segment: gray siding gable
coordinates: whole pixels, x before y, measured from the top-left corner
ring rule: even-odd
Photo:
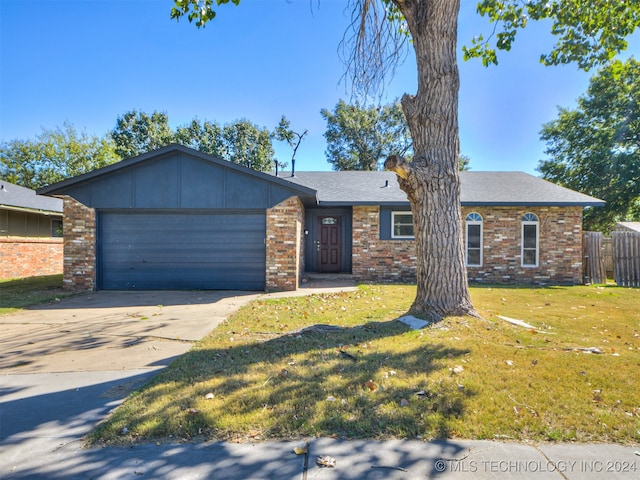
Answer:
[[[251,170],[179,145],[173,145],[90,172],[40,189],[39,193],[50,195],[69,195],[87,206],[98,209],[268,209],[291,196],[299,196],[305,198],[315,198],[315,191],[306,187],[293,184],[267,174]]]

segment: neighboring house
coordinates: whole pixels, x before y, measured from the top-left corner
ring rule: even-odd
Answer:
[[[38,195],[33,190],[0,180],[0,279],[6,279],[45,275],[59,274],[63,272],[62,201],[59,199]]]
[[[640,222],[617,222],[614,227],[613,231],[632,232],[636,232],[640,233]]]
[[[411,210],[393,172],[298,172],[294,177],[266,175],[176,144],[40,189],[40,193],[64,198],[65,244],[65,286],[74,289],[196,289],[295,290],[306,272],[351,273],[356,281],[368,282],[415,282],[416,261]],[[466,258],[470,280],[490,283],[529,284],[576,284],[582,282],[582,208],[603,205],[601,201],[520,172],[461,172]]]

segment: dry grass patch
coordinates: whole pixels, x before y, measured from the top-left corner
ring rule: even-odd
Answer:
[[[640,369],[640,341],[639,290],[593,287],[529,289],[523,288],[472,288],[472,297],[484,319],[452,318],[416,332],[393,320],[406,311],[416,292],[409,286],[362,286],[358,292],[255,302],[237,313],[128,400],[90,437],[92,442],[122,443],[154,439],[188,440],[193,438],[236,440],[330,436],[346,438],[495,438],[633,443],[640,442],[640,391],[634,384]],[[507,323],[496,314],[523,320],[536,327],[534,331]],[[593,346],[602,353],[584,353]]]

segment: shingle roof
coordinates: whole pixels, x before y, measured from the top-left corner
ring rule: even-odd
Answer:
[[[461,204],[468,206],[482,205],[503,206],[529,205],[548,206],[604,206],[604,201],[554,184],[545,180],[523,172],[479,172],[468,171],[460,172],[461,182]],[[329,172],[296,172],[294,178],[283,173],[280,178],[317,190],[319,204],[327,206],[352,205],[399,205],[408,203],[405,193],[399,188],[395,173],[386,171],[363,172],[359,171],[333,171]]]
[[[63,207],[63,203],[61,199],[39,195],[33,190],[13,184],[0,179],[0,208],[19,209],[30,210],[38,212],[55,213],[62,213]]]

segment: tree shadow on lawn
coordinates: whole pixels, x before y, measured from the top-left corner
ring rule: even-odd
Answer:
[[[332,436],[338,438],[446,438],[451,435],[450,420],[463,415],[465,402],[475,392],[458,384],[451,368],[469,351],[438,344],[428,344],[428,336],[395,321],[375,322],[352,327],[308,329],[288,334],[221,331],[217,329],[199,346],[182,356],[129,400],[89,438],[91,442],[122,443],[168,437],[173,440],[216,439],[240,441],[273,438],[287,439],[311,436]]]

